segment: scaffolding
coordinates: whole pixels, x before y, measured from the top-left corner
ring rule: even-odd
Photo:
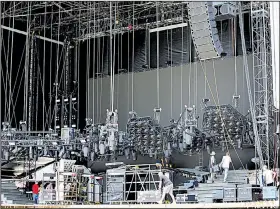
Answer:
[[[111,204],[118,203],[137,203],[142,202],[149,203],[156,202],[156,198],[161,195],[155,195],[158,196],[154,198],[150,198],[152,194],[157,194],[159,182],[159,178],[158,173],[163,170],[157,168],[155,164],[142,164],[140,165],[128,165],[122,166],[118,168],[112,169],[108,169],[106,175],[106,191],[107,203]],[[172,181],[172,174],[169,170],[167,174]]]
[[[56,204],[60,203],[67,204],[88,204],[97,203],[97,204],[102,202],[102,177],[93,175],[85,166],[79,165],[74,165],[76,161],[74,160],[67,160],[63,159],[59,161],[59,162],[56,174],[57,179],[56,182],[56,196],[55,201],[45,201],[46,204]]]
[[[45,204],[46,202],[50,202],[55,201],[56,197],[55,184],[55,174],[53,173],[43,173],[42,186],[42,188],[40,192],[39,197],[40,204]]]
[[[273,151],[271,150],[273,147],[273,93],[272,67],[271,46],[270,27],[269,2],[251,2],[251,6],[252,40],[253,64],[254,88],[254,103],[258,136],[259,137],[261,149],[263,157],[263,164],[269,166],[273,163]]]

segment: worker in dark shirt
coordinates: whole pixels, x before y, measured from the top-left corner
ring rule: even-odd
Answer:
[[[160,200],[161,201],[158,201],[159,204],[163,204],[162,203],[165,198],[166,194],[169,194],[171,197],[173,202],[171,203],[176,204],[176,202],[175,198],[173,194],[173,184],[170,179],[161,172],[159,172],[159,176],[160,180],[159,185],[159,190],[161,191],[162,188],[162,196]],[[163,185],[163,189],[162,187]]]
[[[38,204],[39,192],[39,187],[38,182],[34,182],[36,183],[32,186],[32,191],[34,203],[37,204]]]

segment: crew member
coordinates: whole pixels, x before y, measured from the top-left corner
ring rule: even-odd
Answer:
[[[209,171],[210,169],[211,179],[212,183],[214,183],[214,173],[215,175],[214,167],[216,163],[215,154],[215,153],[213,150],[210,154]]]
[[[226,182],[228,176],[229,166],[232,161],[230,155],[230,154],[228,151],[225,156],[224,155],[220,164],[220,166],[224,171],[224,182]]]
[[[264,185],[267,186],[273,186],[274,180],[274,174],[272,170],[268,169],[266,165],[264,165],[263,168],[263,175]]]
[[[34,182],[36,183],[32,186],[32,191],[34,203],[37,204],[38,204],[39,191],[39,187],[38,182]]]
[[[165,176],[162,172],[158,172],[160,173],[158,174],[160,179],[159,186],[159,190],[161,191],[162,189],[162,196],[159,202],[158,200],[159,205],[160,203],[161,205],[164,200],[167,193],[168,194],[171,196],[173,202],[171,203],[176,204],[176,202],[175,198],[173,194],[173,184],[167,176]],[[163,185],[163,189],[162,187]]]

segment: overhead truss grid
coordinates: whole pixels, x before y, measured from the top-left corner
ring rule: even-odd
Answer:
[[[2,14],[2,18],[15,18],[16,20],[25,21],[32,20],[31,30],[39,32],[45,29],[52,31],[52,38],[56,37],[59,30],[59,33],[77,40],[83,40],[89,38],[105,36],[110,35],[110,20],[113,20],[112,25],[113,33],[124,33],[132,30],[132,24],[134,23],[133,28],[134,30],[149,29],[178,23],[187,22],[186,2],[158,2],[158,5],[156,6],[156,2],[141,2],[143,1],[133,2],[126,1],[120,2],[118,1],[112,2],[112,10],[110,11],[110,1],[84,1],[77,2],[73,1],[65,2],[52,2],[54,1],[40,2],[36,1],[28,2],[23,1],[21,2],[6,2],[4,6],[4,11]],[[157,15],[156,8],[158,6],[159,12],[159,22],[157,22]]]

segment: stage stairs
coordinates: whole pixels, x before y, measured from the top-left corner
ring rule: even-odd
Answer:
[[[224,187],[225,188],[236,188],[236,186],[241,185],[249,187],[250,179],[249,171],[247,170],[230,170],[228,174],[228,178],[226,182],[223,181],[223,175],[217,175],[216,178],[212,184],[212,182],[209,177],[207,183],[200,183],[198,187],[191,189],[188,190],[188,194],[192,194],[197,196],[197,199],[199,203],[209,203],[213,202],[213,199],[219,199],[220,196],[222,196]]]
[[[4,204],[15,204],[28,205],[32,205],[33,203],[33,201],[28,199],[27,195],[17,189],[14,181],[3,181],[2,179],[1,184],[1,203]]]

